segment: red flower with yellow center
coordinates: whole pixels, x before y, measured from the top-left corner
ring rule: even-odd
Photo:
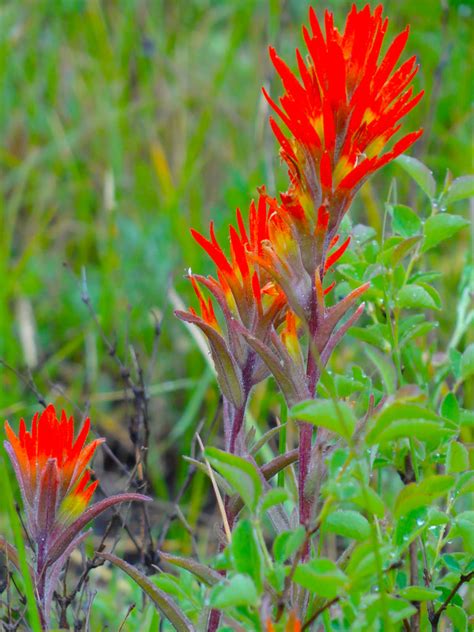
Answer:
[[[286,90],[279,105],[264,91],[268,101],[290,132],[290,137],[286,137],[274,119],[269,120],[281,147],[281,153],[288,165],[291,182],[289,193],[293,205],[286,205],[301,231],[311,232],[316,228],[317,218],[314,210],[324,205],[329,213],[329,239],[333,237],[357,190],[371,174],[403,152],[418,139],[422,131],[413,132],[403,137],[386,153],[382,153],[388,142],[402,128],[399,122],[421,99],[423,91],[413,97],[413,88],[409,86],[417,71],[416,59],[412,57],[395,69],[408,37],[408,27],[394,39],[384,56],[379,57],[389,21],[382,18],[382,6],[378,6],[372,14],[369,4],[360,11],[353,5],[341,34],[334,25],[332,13],[326,11],[324,20],[325,36],[313,9],[309,13],[311,33],[303,26],[303,35],[309,54],[306,61],[297,49],[296,54],[300,80],[271,47],[270,56]]]
[[[63,410],[60,419],[57,418],[54,406],[50,405],[40,414],[35,414],[31,426],[31,431],[26,430],[25,420],[21,419],[18,437],[6,421],[5,428],[8,439],[6,446],[20,484],[27,513],[30,520],[30,526],[33,532],[40,528],[34,506],[42,502],[41,497],[49,495],[48,502],[52,502],[50,494],[55,489],[54,515],[63,523],[69,523],[85,510],[99,482],[90,483],[90,474],[87,467],[98,445],[105,440],[98,439],[85,446],[90,427],[90,420],[86,419],[78,435],[74,439],[74,421],[72,417],[68,418]]]
[[[35,414],[29,431],[21,419],[18,435],[14,432],[9,423],[5,422],[7,440],[4,444],[13,466],[20,488],[24,505],[29,542],[33,545],[35,562],[34,575],[37,598],[43,627],[48,628],[52,597],[61,573],[72,551],[84,540],[88,533],[83,531],[86,525],[111,506],[124,502],[151,500],[142,494],[128,493],[114,495],[88,506],[99,481],[90,482],[90,474],[87,468],[97,447],[105,439],[97,439],[86,445],[86,441],[90,426],[89,418],[85,421],[77,436],[74,436],[74,420],[63,411],[59,419],[53,405],[49,405],[41,414]]]
[[[192,284],[200,305],[200,315],[191,307],[188,312],[178,311],[177,316],[183,320],[198,325],[208,338],[223,395],[237,408],[241,408],[251,388],[265,377],[268,371],[258,357],[245,343],[240,334],[242,327],[264,341],[272,328],[281,322],[283,309],[286,303],[285,296],[266,269],[257,262],[264,256],[263,245],[270,239],[269,227],[273,211],[267,201],[267,196],[262,192],[257,203],[250,204],[248,230],[240,213],[237,209],[237,228],[231,226],[229,230],[230,244],[230,256],[226,255],[217,240],[211,223],[209,240],[193,229],[193,237],[211,258],[217,269],[217,278],[189,274]],[[200,286],[204,286],[213,296],[222,313],[225,326],[221,326],[216,315],[212,299],[205,297]]]

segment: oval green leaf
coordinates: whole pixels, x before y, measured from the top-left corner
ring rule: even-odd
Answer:
[[[352,437],[356,424],[356,419],[353,412],[349,406],[342,402],[335,403],[331,400],[308,400],[295,405],[290,411],[290,415],[293,419],[306,422],[318,427],[323,427],[335,433],[348,440]]]
[[[324,522],[323,526],[325,531],[335,533],[341,536],[357,540],[364,540],[370,536],[370,525],[367,519],[361,513],[351,510],[343,510],[341,509],[329,514]]]
[[[238,456],[230,454],[216,448],[210,447],[205,449],[205,456],[213,466],[236,491],[241,497],[245,504],[254,512],[256,508],[263,491],[263,485],[256,467],[248,461]]]

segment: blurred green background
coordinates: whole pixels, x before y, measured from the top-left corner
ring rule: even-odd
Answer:
[[[245,209],[262,182],[273,193],[286,189],[286,174],[277,157],[276,145],[267,124],[268,108],[260,93],[263,83],[280,94],[267,54],[268,43],[276,45],[281,55],[293,64],[295,47],[302,44],[300,25],[307,20],[308,1],[154,0],[3,0],[0,7],[1,145],[0,284],[0,359],[27,378],[29,370],[44,397],[74,410],[89,405],[94,424],[125,453],[131,449],[126,427],[128,409],[118,368],[107,352],[98,330],[81,299],[81,269],[85,270],[88,291],[101,325],[128,364],[132,345],[150,384],[152,429],[150,471],[157,495],[165,502],[185,473],[180,455],[186,453],[198,420],[213,416],[219,396],[207,360],[183,325],[173,317],[175,291],[187,306],[195,300],[184,275],[187,268],[211,273],[210,264],[190,236],[190,226],[205,231],[212,217],[222,238],[237,206]],[[406,120],[406,130],[426,127],[425,137],[409,152],[429,165],[441,187],[448,168],[455,178],[471,170],[472,120],[469,115],[472,96],[473,3],[454,0],[385,1],[391,38],[410,22],[412,31],[404,58],[416,53],[422,66],[414,85],[427,91],[424,100]],[[412,204],[423,217],[430,213],[425,199],[417,197],[406,174],[396,165],[389,165],[376,175],[358,197],[352,214],[356,220],[379,227],[392,178],[397,177],[399,201]],[[454,324],[456,292],[466,257],[468,230],[452,244],[434,251],[432,267],[443,274],[437,283],[447,307],[441,316],[441,340],[450,338]],[[16,423],[20,415],[29,416],[38,406],[34,394],[13,371],[0,365],[0,416]],[[252,411],[264,426],[268,413],[270,384],[262,386],[255,396]],[[314,5],[320,16],[326,6],[334,11],[340,28],[351,3],[339,0]],[[196,477],[188,516],[191,523],[199,516],[201,477]],[[362,342],[352,340],[337,356],[358,359]],[[155,333],[157,320],[162,324],[157,346]]]

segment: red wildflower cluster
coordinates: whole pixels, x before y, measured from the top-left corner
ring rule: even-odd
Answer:
[[[332,239],[356,192],[370,175],[410,147],[422,133],[420,129],[403,137],[386,153],[382,153],[388,142],[401,128],[399,121],[420,101],[423,91],[413,97],[413,88],[409,86],[417,71],[416,58],[412,57],[395,70],[409,33],[408,27],[393,40],[385,55],[380,55],[389,20],[383,18],[381,4],[372,12],[368,4],[360,11],[353,5],[341,34],[334,25],[332,12],[326,11],[324,18],[324,35],[313,8],[309,12],[311,32],[303,26],[303,34],[309,55],[305,61],[298,49],[296,55],[299,79],[271,47],[270,56],[286,90],[278,105],[264,89],[265,96],[290,133],[288,138],[272,117],[270,123],[281,147],[281,154],[288,166],[291,185],[286,198],[286,207],[301,235],[313,235],[320,219],[318,210],[323,204],[328,214],[328,241]]]
[[[86,469],[96,449],[104,440],[98,439],[85,446],[90,427],[90,419],[85,421],[76,439],[74,439],[74,421],[72,417],[68,418],[63,410],[58,420],[54,407],[50,405],[40,414],[36,413],[32,421],[31,431],[26,430],[25,420],[21,419],[18,437],[7,422],[4,424],[8,440],[6,447],[12,461],[21,489],[31,532],[35,538],[43,529],[54,527],[54,520],[60,520],[61,524],[68,524],[86,508],[99,482],[90,483],[90,472]],[[47,494],[49,510],[47,514],[38,510],[43,504]]]
[[[261,361],[276,379],[289,404],[313,397],[318,379],[336,344],[362,313],[363,305],[347,316],[369,284],[355,289],[339,301],[328,306],[325,298],[335,285],[325,283],[326,276],[343,255],[350,243],[350,237],[343,240],[338,234],[339,226],[357,191],[371,174],[404,151],[420,136],[421,131],[409,133],[384,153],[387,144],[400,129],[400,121],[420,100],[422,92],[414,96],[410,84],[417,70],[414,56],[396,68],[408,36],[408,28],[397,36],[382,56],[381,51],[388,24],[379,5],[373,12],[368,5],[361,10],[352,7],[342,34],[334,25],[332,12],[324,13],[324,34],[313,10],[309,14],[311,32],[304,26],[303,35],[308,51],[307,60],[297,51],[298,78],[272,48],[269,53],[286,91],[278,104],[264,91],[269,102],[288,130],[286,134],[272,117],[270,122],[281,147],[281,154],[288,166],[290,186],[279,202],[261,190],[258,210],[251,206],[249,235],[238,211],[238,230],[230,228],[230,260],[218,245],[211,226],[210,240],[193,231],[194,237],[212,258],[218,270],[217,279],[190,275],[201,307],[200,317],[192,310],[178,316],[199,326],[208,337],[223,394],[237,409],[244,407],[250,388],[265,375]],[[204,297],[199,284],[207,287],[220,307],[226,324],[222,330],[211,300]]]
[[[237,210],[237,229],[231,226],[229,230],[230,244],[230,257],[227,256],[217,241],[212,222],[210,228],[210,240],[193,229],[192,235],[214,262],[217,271],[216,278],[188,273],[200,305],[200,315],[191,307],[188,312],[177,312],[178,318],[198,325],[208,338],[222,391],[226,398],[238,408],[243,405],[252,386],[265,378],[268,372],[261,360],[245,343],[240,333],[242,329],[251,332],[263,341],[267,339],[273,326],[281,321],[286,299],[282,291],[275,283],[271,276],[258,262],[263,256],[263,246],[269,241],[272,210],[263,191],[257,203],[252,201],[249,211],[248,230],[245,225],[240,210]],[[222,326],[216,316],[212,299],[206,299],[200,286],[206,287],[219,306],[224,318]]]
[[[108,508],[119,503],[131,501],[146,501],[151,499],[140,494],[128,493],[108,497],[87,508],[99,481],[90,482],[90,473],[87,469],[96,449],[105,440],[97,439],[86,445],[86,441],[90,426],[89,418],[85,421],[76,438],[74,438],[74,420],[63,411],[58,419],[54,406],[49,405],[41,414],[34,414],[30,430],[27,430],[25,422],[21,418],[18,436],[5,421],[7,440],[4,444],[11,461],[20,487],[26,515],[29,540],[34,545],[36,562],[35,578],[41,617],[44,624],[48,623],[53,593],[60,575],[70,554],[89,533],[81,531],[92,520]]]

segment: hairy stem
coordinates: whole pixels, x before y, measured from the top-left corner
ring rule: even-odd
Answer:
[[[312,501],[306,494],[306,482],[310,465],[313,430],[312,424],[301,423],[299,433],[299,476],[298,480],[299,502],[299,512],[300,524],[304,525],[308,528],[311,517]],[[318,309],[316,299],[316,289],[313,281],[313,289],[312,294],[313,298],[311,307],[312,313],[311,320],[309,326],[309,340],[308,345],[307,368],[306,372],[309,391],[312,397],[314,397],[319,372],[314,351],[314,339],[318,325]],[[309,555],[309,542],[303,554],[303,561],[307,559]]]
[[[233,413],[231,425],[231,431],[229,443],[229,452],[234,455],[236,450],[236,445],[237,439],[243,426],[244,419],[246,406],[246,401],[243,406],[238,409],[234,408]]]

